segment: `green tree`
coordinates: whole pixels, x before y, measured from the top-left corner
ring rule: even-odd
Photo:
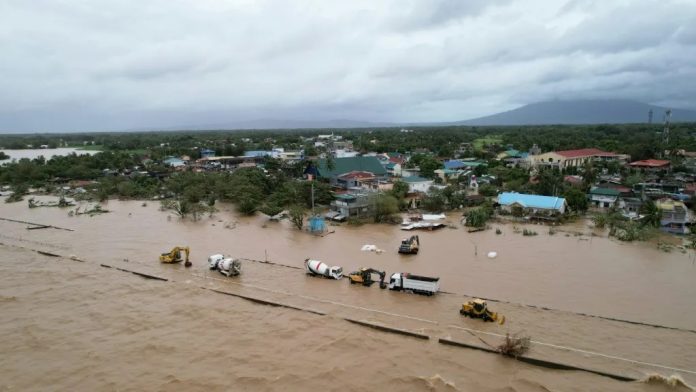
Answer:
[[[305,212],[304,208],[300,205],[292,205],[289,210],[289,219],[298,230],[302,230],[304,223]]]
[[[581,213],[584,213],[588,208],[588,203],[586,194],[580,190],[574,187],[570,187],[564,192],[563,197],[565,198],[568,205],[571,210]]]
[[[659,209],[654,201],[648,198],[641,207],[641,212],[644,216],[641,221],[642,225],[653,227],[659,227],[660,225],[662,214],[661,210]]]
[[[379,194],[374,196],[374,222],[377,223],[388,222],[392,220],[394,214],[398,213],[399,209],[399,205],[398,200],[394,196],[387,194]]]

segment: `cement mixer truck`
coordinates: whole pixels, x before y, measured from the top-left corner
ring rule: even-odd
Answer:
[[[227,258],[221,254],[214,254],[216,255],[211,255],[208,259],[209,268],[212,270],[218,270],[222,274],[226,276],[238,276],[241,272],[241,262],[237,259]]]
[[[314,276],[322,276],[331,279],[341,280],[342,276],[342,268],[337,266],[330,267],[321,261],[317,260],[305,259],[305,267],[308,274]]]

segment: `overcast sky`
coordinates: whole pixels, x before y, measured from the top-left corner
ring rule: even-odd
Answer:
[[[590,98],[624,98],[674,107],[696,109],[696,0],[621,1],[617,0],[523,1],[489,0],[295,1],[149,0],[0,0],[0,132],[110,130],[222,123],[263,118],[316,120],[339,119],[398,122],[464,120],[544,100]]]

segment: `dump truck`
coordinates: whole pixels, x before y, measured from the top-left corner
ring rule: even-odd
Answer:
[[[429,296],[439,292],[439,277],[428,277],[415,275],[407,273],[394,273],[390,278],[388,287],[390,290],[405,291],[410,291],[417,294],[427,295]]]
[[[417,254],[419,251],[419,238],[416,234],[407,239],[403,239],[398,250],[398,253],[403,254]]]
[[[226,276],[238,276],[241,272],[241,262],[240,260],[227,257],[221,254],[213,254],[208,259],[208,265],[211,270],[218,270],[222,274]]]
[[[318,260],[305,259],[305,267],[308,274],[314,276],[322,276],[331,279],[341,280],[342,276],[342,268],[338,266],[329,267],[328,265]]]

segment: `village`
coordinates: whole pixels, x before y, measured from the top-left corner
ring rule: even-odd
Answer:
[[[647,225],[667,233],[687,235],[694,216],[689,208],[696,188],[696,153],[682,150],[665,151],[664,158],[632,160],[630,155],[594,148],[542,151],[536,143],[525,152],[492,137],[481,142],[458,144],[450,156],[440,156],[423,148],[402,152],[359,151],[349,138],[334,132],[300,137],[305,148],[288,147],[271,138],[256,141],[249,138],[241,139],[247,145],[263,145],[272,148],[243,151],[240,155],[222,155],[212,148],[194,147],[196,159],[187,154],[162,156],[159,160],[144,154],[137,165],[119,169],[106,168],[101,171],[103,178],[155,178],[159,181],[181,173],[233,173],[241,169],[256,170],[268,176],[281,171],[300,182],[321,184],[330,191],[331,200],[311,200],[312,216],[336,222],[398,222],[398,219],[374,219],[375,215],[407,212],[403,227],[431,229],[445,226],[435,222],[423,222],[423,217],[435,219],[448,211],[461,211],[465,225],[479,229],[484,229],[489,218],[505,221],[558,224],[583,217],[591,218],[597,228],[609,226],[618,239],[632,240],[640,237],[629,233]],[[101,181],[98,177],[92,180],[66,180],[59,189],[67,195],[84,195]],[[379,195],[395,196],[396,203],[379,201],[375,199]],[[162,199],[175,196],[165,193],[154,197]],[[281,209],[268,214],[278,216]],[[400,134],[414,131],[403,129]]]

